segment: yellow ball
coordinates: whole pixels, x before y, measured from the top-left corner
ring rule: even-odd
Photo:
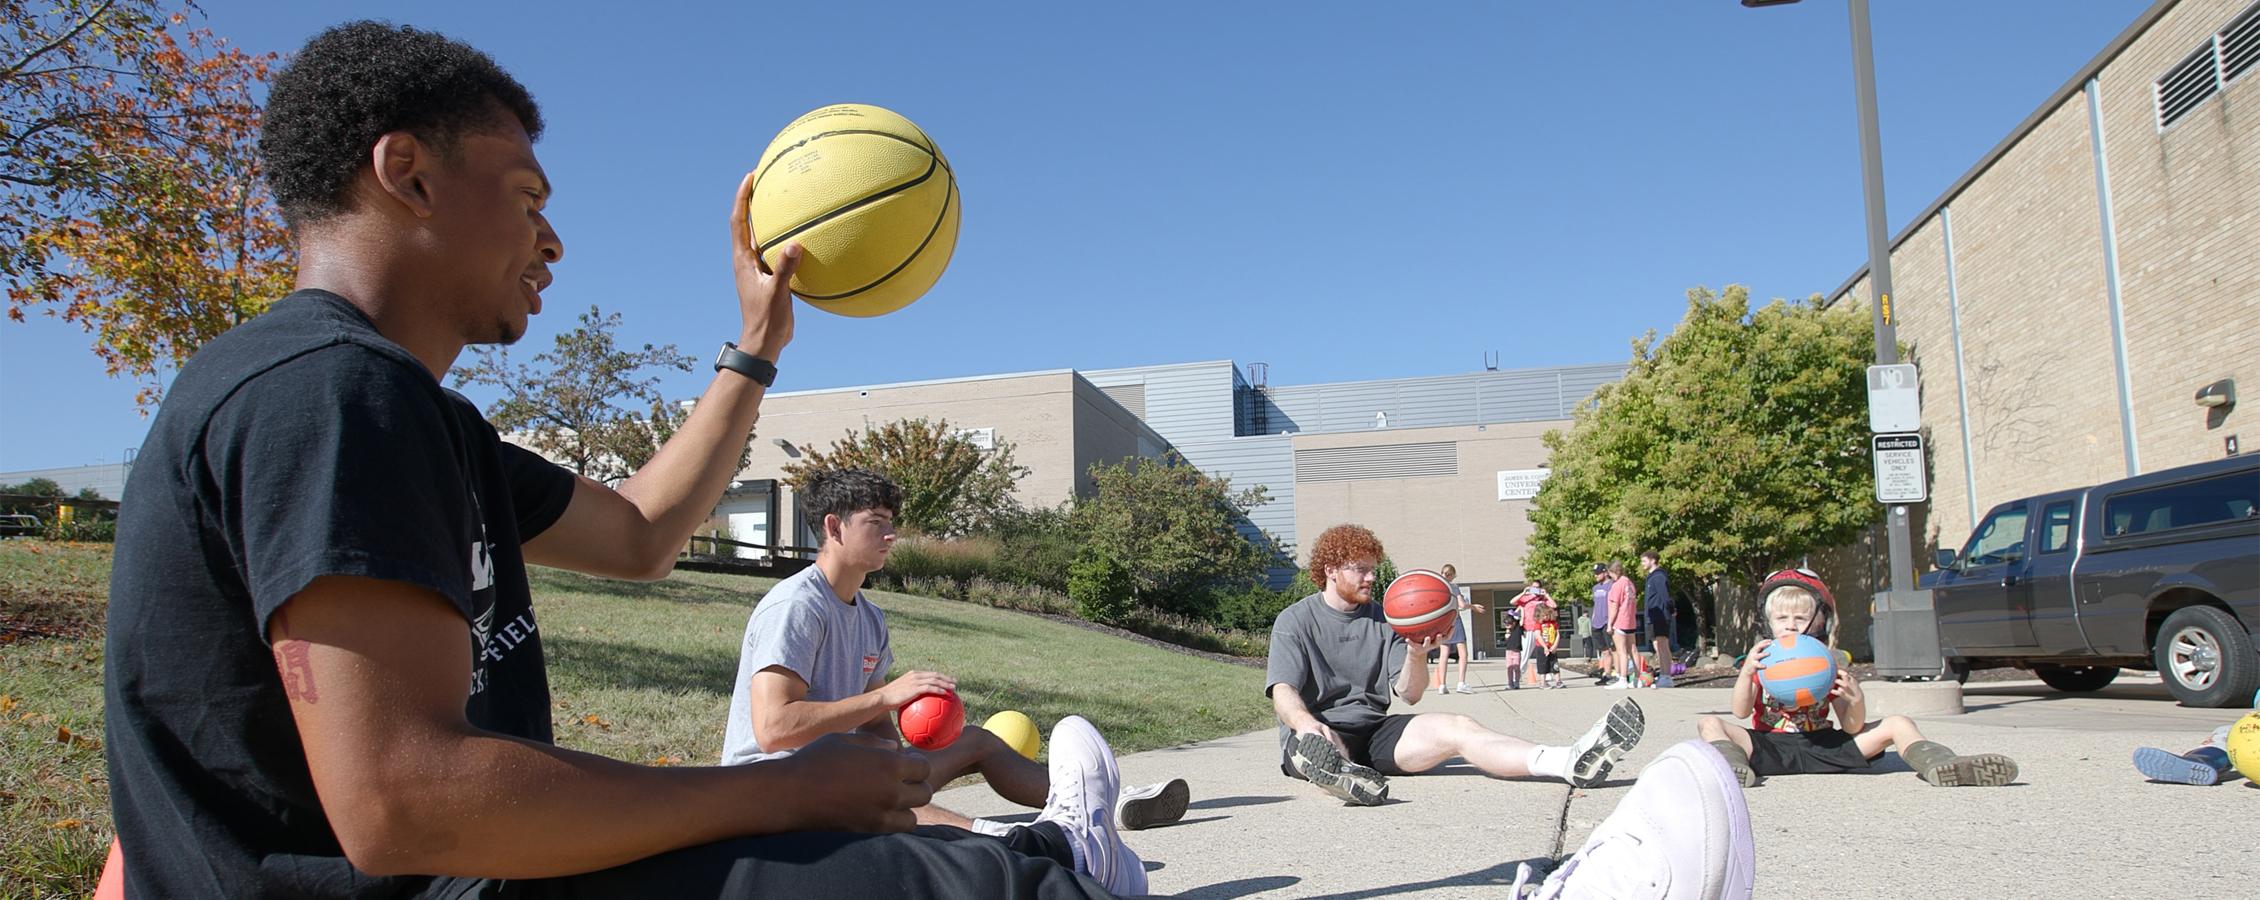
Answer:
[[[758,162],[747,216],[764,260],[774,270],[788,241],[799,241],[805,250],[791,285],[793,292],[819,309],[858,318],[882,315],[909,305],[933,286],[949,263],[957,240],[961,206],[953,170],[932,140],[908,119],[875,105],[845,104],[820,108],[793,121],[769,145]]]
[[[2260,710],[2248,714],[2232,724],[2224,748],[2233,767],[2249,780],[2260,781]]]
[[[1006,710],[995,714],[983,723],[982,728],[998,737],[1023,756],[1033,760],[1041,749],[1042,742],[1035,724],[1025,715],[1017,711]]]

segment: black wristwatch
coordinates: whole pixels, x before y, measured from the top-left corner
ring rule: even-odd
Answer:
[[[773,385],[777,372],[776,366],[771,362],[739,350],[734,342],[725,342],[714,364],[715,371],[727,369],[744,375],[766,388]]]

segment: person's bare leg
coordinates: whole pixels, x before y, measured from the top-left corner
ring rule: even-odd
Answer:
[[[967,726],[956,741],[947,747],[925,753],[933,769],[927,783],[937,792],[959,777],[978,772],[999,796],[1023,806],[1042,807],[1049,796],[1049,768],[1022,756],[999,738],[976,726]]]
[[[1620,667],[1619,675],[1629,681],[1633,678],[1635,666],[1634,658],[1636,654],[1632,636],[1612,628],[1612,635]]]
[[[1656,671],[1659,676],[1668,676],[1673,662],[1669,647],[1669,639],[1665,637],[1657,637],[1653,640],[1657,662]]]
[[[1472,654],[1472,641],[1460,644],[1460,655],[1457,668],[1458,684],[1465,684],[1467,679],[1467,669],[1468,661]]]
[[[1914,743],[1926,740],[1916,727],[1914,722],[1906,716],[1894,715],[1867,725],[1855,738],[1855,744],[1866,758],[1875,759],[1887,749],[1895,747],[1903,750]]]
[[[1521,777],[1530,775],[1529,758],[1534,745],[1528,741],[1488,730],[1468,716],[1450,713],[1430,713],[1416,716],[1407,726],[1396,746],[1394,764],[1406,772],[1427,771],[1456,756],[1464,758],[1471,764],[1490,775],[1501,777]]]
[[[974,829],[974,820],[956,812],[930,804],[912,809],[917,825],[945,825],[970,830]]]
[[[1746,755],[1754,751],[1754,746],[1748,730],[1738,725],[1715,716],[1705,716],[1697,720],[1698,735],[1706,742],[1725,740],[1739,747]]]

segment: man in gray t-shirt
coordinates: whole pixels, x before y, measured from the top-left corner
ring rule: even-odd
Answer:
[[[857,591],[850,600],[841,603],[821,568],[813,566],[782,581],[763,597],[747,624],[732,698],[721,765],[740,765],[782,754],[764,751],[753,727],[751,685],[756,674],[775,665],[806,682],[805,699],[832,703],[884,688],[884,679],[893,661],[884,613]],[[902,677],[913,685],[927,684],[934,673],[914,672]],[[870,721],[858,731],[875,731]]]
[[[1425,772],[1456,756],[1489,774],[1500,777],[1558,777],[1579,788],[1599,783],[1641,736],[1645,721],[1637,704],[1621,700],[1572,746],[1543,746],[1489,730],[1465,715],[1438,713],[1415,715],[1388,713],[1392,695],[1417,705],[1427,684],[1423,665],[1406,666],[1408,651],[1424,653],[1438,644],[1433,636],[1414,647],[1391,628],[1372,597],[1373,574],[1384,551],[1371,531],[1357,525],[1337,525],[1321,535],[1311,551],[1310,570],[1323,589],[1285,609],[1274,622],[1265,685],[1279,721],[1283,771],[1356,805],[1377,805],[1387,798],[1387,776]]]

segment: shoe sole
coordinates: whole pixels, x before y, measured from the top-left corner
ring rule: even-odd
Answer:
[[[1140,830],[1157,825],[1173,823],[1181,820],[1189,805],[1189,787],[1183,779],[1171,779],[1155,797],[1126,800],[1120,810],[1121,827],[1126,830]]]
[[[1637,745],[1644,732],[1644,711],[1629,697],[1616,702],[1606,714],[1602,737],[1572,764],[1570,782],[1573,787],[1582,788],[1593,786],[1604,781],[1616,762]]]
[[[2209,786],[2219,783],[2219,769],[2160,749],[2145,747],[2137,750],[2133,757],[2134,764],[2140,773],[2152,780],[2169,783]]]
[[[1353,805],[1376,806],[1387,799],[1387,779],[1375,770],[1348,761],[1332,743],[1314,734],[1305,734],[1297,737],[1291,762],[1306,779],[1328,793]]]
[[[1958,787],[1969,786],[1992,787],[2005,786],[2014,782],[2019,772],[2017,764],[2005,756],[1997,754],[1982,754],[1971,756],[1960,756],[1919,773],[1923,780],[1940,787]]]
[[[1703,897],[1721,900],[1746,900],[1754,894],[1754,837],[1747,805],[1738,784],[1739,780],[1733,767],[1717,749],[1699,740],[1689,740],[1666,750],[1659,760],[1687,748],[1687,755],[1701,760],[1695,767],[1699,775],[1707,772],[1718,786],[1716,794],[1723,798],[1729,834],[1725,868],[1720,877],[1719,890],[1715,893],[1706,892]]]

